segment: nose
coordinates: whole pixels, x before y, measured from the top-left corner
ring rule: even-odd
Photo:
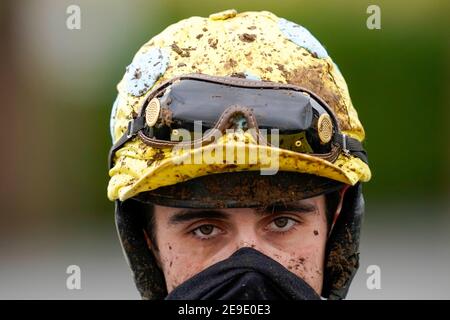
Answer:
[[[242,248],[251,248],[269,256],[269,254],[271,251],[270,245],[263,240],[257,233],[253,226],[246,223],[243,220],[239,225],[237,229],[233,234],[232,238],[228,240],[227,244],[218,251],[214,256],[212,262],[213,263],[229,258],[235,252]]]
[[[263,252],[267,251],[266,250],[264,243],[257,235],[254,230],[250,230],[248,229],[246,230],[241,230],[237,235],[234,242],[234,248],[233,252],[234,252],[244,247],[250,247],[256,250]]]
[[[257,242],[256,241],[248,240],[241,240],[243,241],[239,241],[239,242],[236,246],[236,250],[240,250],[238,249],[245,247],[250,247],[255,248],[257,246]]]

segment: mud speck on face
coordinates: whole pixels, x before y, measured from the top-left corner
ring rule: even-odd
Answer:
[[[199,39],[203,37],[203,34],[198,34],[196,37],[196,39]]]
[[[320,233],[316,230],[313,231],[315,232],[313,232],[315,236],[316,236]]]
[[[244,34],[239,35],[239,39],[244,42],[251,42],[255,41],[256,37],[256,34],[242,33]]]

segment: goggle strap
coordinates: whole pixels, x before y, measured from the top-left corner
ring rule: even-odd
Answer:
[[[338,144],[342,149],[345,154],[351,154],[359,158],[364,162],[367,164],[368,163],[368,159],[367,154],[363,147],[362,143],[358,140],[341,133],[337,133],[335,136],[334,142]]]
[[[128,138],[134,137],[140,130],[144,129],[145,125],[145,117],[141,116],[138,117],[128,122],[127,134]]]
[[[358,140],[341,133],[335,134],[334,142],[339,145],[342,149],[344,153],[354,155],[361,159],[363,162],[368,163],[368,159],[367,154],[363,147],[362,143]],[[115,152],[119,149],[128,141],[135,136],[140,130],[144,129],[145,125],[145,117],[139,116],[129,122],[127,130],[118,141],[114,144],[110,150],[109,155],[108,162],[109,168],[112,168],[113,157]]]
[[[116,151],[120,149],[123,145],[137,135],[137,133],[145,127],[145,117],[141,116],[138,117],[133,119],[129,121],[128,125],[127,130],[115,144],[111,147],[108,158],[108,165],[110,169],[112,168],[113,164],[113,158]]]

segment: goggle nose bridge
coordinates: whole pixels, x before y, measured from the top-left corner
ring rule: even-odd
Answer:
[[[188,142],[178,141],[168,141],[164,143],[153,141],[150,143],[164,145],[175,145],[192,144],[199,142],[203,145],[210,143],[214,133],[218,131],[222,134],[225,134],[227,130],[234,127],[235,119],[236,116],[240,116],[241,119],[245,119],[246,123],[246,129],[244,130],[251,134],[257,143],[270,145],[264,137],[260,133],[258,123],[252,108],[239,105],[231,105],[226,108],[219,118],[215,125],[211,128],[212,130],[208,132],[201,137],[201,141],[186,141]],[[144,140],[150,140],[142,132],[138,132],[139,136]]]
[[[261,135],[255,114],[252,108],[246,106],[238,105],[231,105],[225,109],[215,127],[222,133],[226,133],[227,129],[233,128],[235,130],[240,130],[248,132],[259,144],[271,145],[263,135]],[[242,122],[245,121],[245,128],[242,128]]]
[[[220,117],[215,127],[216,127],[223,132],[227,129],[233,128],[246,130],[251,129],[259,130],[256,118],[252,108],[246,106],[238,105],[231,105],[226,108]]]

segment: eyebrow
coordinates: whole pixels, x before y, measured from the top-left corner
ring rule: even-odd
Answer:
[[[224,220],[229,218],[230,214],[220,210],[212,210],[208,209],[202,210],[198,210],[185,209],[173,215],[169,219],[169,224],[177,224],[193,220],[200,219],[220,219]],[[292,203],[286,204],[280,203],[276,203],[260,208],[256,208],[255,213],[260,216],[265,216],[279,213],[280,212],[288,212],[305,213],[303,214],[312,213],[317,211],[317,206],[313,204],[301,203]]]
[[[179,212],[171,216],[169,220],[169,224],[176,224],[193,220],[198,219],[203,219],[207,218],[214,219],[225,219],[229,218],[230,214],[224,212],[219,210],[191,210],[187,209]]]
[[[291,212],[302,213],[306,214],[316,212],[317,210],[317,206],[311,203],[302,203],[276,203],[257,209],[256,212],[259,215],[263,215],[263,216],[272,214],[276,214],[280,212]]]

